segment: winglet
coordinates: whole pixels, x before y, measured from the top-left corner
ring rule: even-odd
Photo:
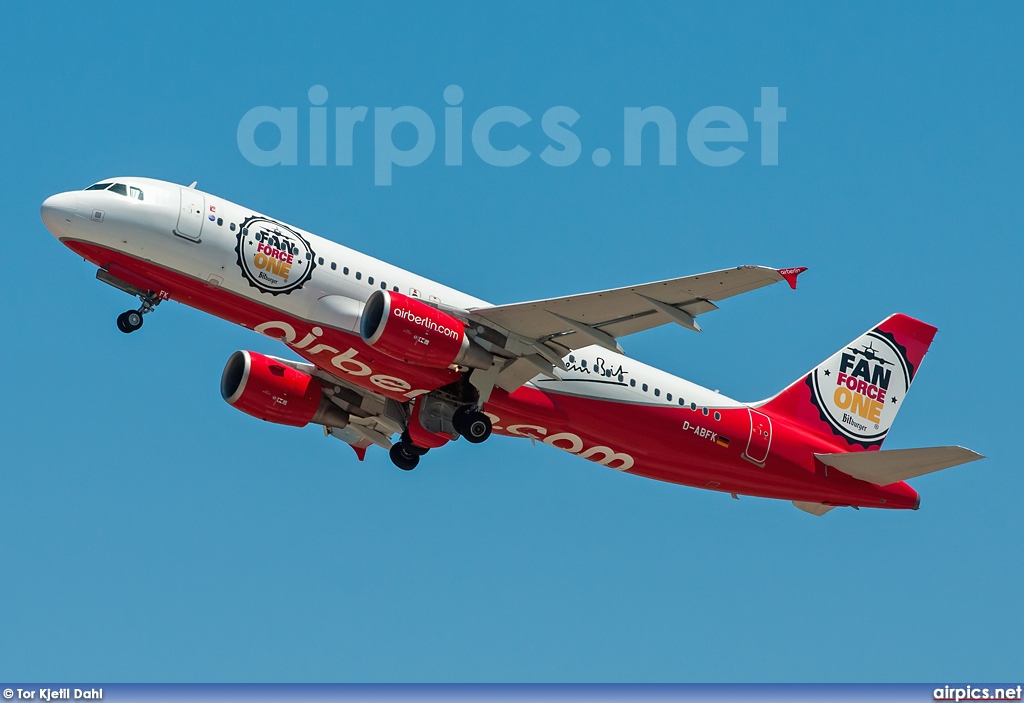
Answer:
[[[795,290],[797,286],[797,277],[802,273],[807,270],[807,267],[797,267],[793,268],[777,269],[777,271],[786,281],[793,290]]]
[[[357,455],[359,461],[364,462],[367,448],[366,446],[361,446],[350,445]]]

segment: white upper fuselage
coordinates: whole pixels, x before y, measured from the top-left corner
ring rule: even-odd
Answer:
[[[255,288],[239,269],[238,236],[244,222],[263,214],[199,190],[149,178],[121,177],[101,181],[124,186],[128,194],[106,190],[73,191],[52,196],[42,205],[42,217],[48,229],[62,241],[83,241],[137,258],[204,282],[250,300],[266,308],[268,321],[275,319],[274,311],[344,330],[358,337],[358,316],[363,304],[375,290],[393,290],[457,308],[467,309],[489,305],[482,300],[285,223],[279,223],[306,238],[312,251],[311,276],[300,288],[276,295]],[[604,348],[593,346],[577,350],[564,358],[569,371],[558,371],[561,381],[539,376],[530,383],[541,389],[569,395],[651,405],[722,408],[743,406],[729,398]],[[340,296],[353,304],[325,319],[318,303],[327,296]]]

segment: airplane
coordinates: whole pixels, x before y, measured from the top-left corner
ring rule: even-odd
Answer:
[[[891,363],[882,357],[878,356],[873,348],[873,342],[859,349],[851,347],[846,348],[854,354],[862,356],[870,361],[877,361],[879,364],[884,365]]]
[[[265,421],[299,427],[311,424],[352,447],[361,461],[369,447],[383,447],[398,468],[411,471],[427,453],[460,438],[479,444],[495,434],[531,439],[621,472],[724,493],[786,500],[817,516],[839,507],[918,510],[921,497],[905,480],[984,457],[957,446],[887,450],[880,449],[937,329],[904,314],[892,314],[774,396],[758,402],[740,402],[626,356],[617,339],[667,323],[700,332],[697,319],[729,298],[785,280],[793,290],[803,269],[744,266],[609,290],[497,306],[196,188],[148,178],[119,177],[48,197],[40,208],[44,225],[60,242],[96,267],[96,278],[139,299],[140,305],[117,316],[117,328],[132,334],[163,301],[173,300],[283,342],[299,361],[242,350],[229,356],[220,383],[221,396],[234,408]]]

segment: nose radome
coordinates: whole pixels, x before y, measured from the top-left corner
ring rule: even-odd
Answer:
[[[51,233],[58,236],[69,227],[78,207],[78,195],[72,192],[66,192],[51,196],[42,203],[40,213],[44,224]]]

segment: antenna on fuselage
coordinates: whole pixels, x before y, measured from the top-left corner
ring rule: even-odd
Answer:
[[[195,188],[197,185],[198,181],[193,181],[188,187],[188,189],[195,189]]]

